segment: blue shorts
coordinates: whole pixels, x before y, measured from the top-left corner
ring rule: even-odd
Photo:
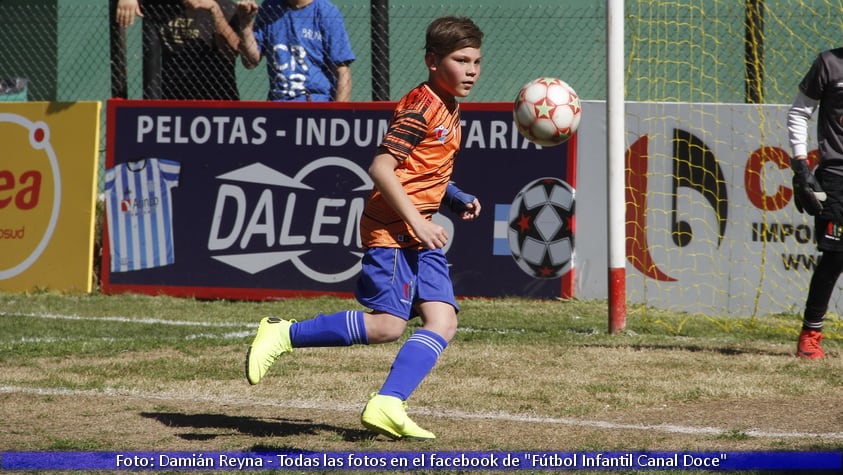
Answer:
[[[361,304],[377,312],[385,312],[409,320],[416,315],[413,305],[425,301],[437,301],[451,304],[458,313],[459,308],[456,303],[447,260],[442,249],[430,250],[401,249],[393,248],[372,248],[367,250],[362,259],[362,270],[356,285],[355,296]]]

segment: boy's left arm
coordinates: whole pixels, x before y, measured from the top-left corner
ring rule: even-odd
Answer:
[[[442,204],[448,207],[454,213],[464,220],[472,220],[480,216],[481,206],[479,201],[475,196],[465,192],[456,186],[453,182],[449,182],[445,194]]]

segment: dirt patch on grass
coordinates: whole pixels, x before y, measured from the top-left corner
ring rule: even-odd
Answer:
[[[210,394],[159,394],[82,391],[41,391],[7,388],[0,395],[0,445],[6,450],[249,451],[320,450],[324,451],[467,450],[721,450],[801,449],[822,447],[828,449],[843,447],[840,411],[820,418],[801,415],[801,407],[828,407],[819,397],[794,401],[753,401],[753,405],[730,401],[683,404],[671,408],[602,413],[598,419],[558,419],[507,415],[454,413],[426,406],[411,414],[418,423],[435,431],[438,438],[430,443],[396,442],[373,436],[359,425],[359,407],[315,401],[286,404],[281,400],[230,397],[217,399]],[[828,434],[798,437],[794,433]],[[745,432],[749,429],[757,430],[757,435]]]
[[[220,345],[212,350],[167,348],[85,357],[27,359],[5,366],[0,391],[0,447],[4,450],[235,451],[482,451],[743,450],[838,450],[843,448],[843,407],[829,402],[843,400],[843,391],[838,378],[841,362],[836,359],[808,365],[787,354],[725,355],[718,352],[693,353],[684,349],[572,348],[557,346],[524,349],[466,342],[456,351],[443,354],[437,367],[411,399],[410,413],[416,422],[438,434],[430,443],[395,442],[371,435],[361,426],[358,418],[369,392],[380,386],[398,345],[308,350],[285,355],[283,364],[276,364],[261,385],[249,386],[243,378],[243,345]]]

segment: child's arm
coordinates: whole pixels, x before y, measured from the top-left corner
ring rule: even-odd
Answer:
[[[223,53],[232,58],[238,54],[240,41],[239,36],[232,28],[225,17],[221,7],[215,0],[183,0],[184,6],[191,9],[200,9],[208,11],[211,15],[213,20],[215,31],[215,44]]]
[[[240,24],[239,37],[240,35],[239,49],[241,56],[241,62],[246,69],[253,69],[261,62],[261,53],[256,42],[254,35],[254,22],[258,12],[259,6],[254,0],[242,0],[237,5],[237,13]]]
[[[134,24],[136,16],[143,18],[143,16],[137,0],[120,0],[117,2],[116,13],[116,21],[122,28],[126,28],[129,26]]]
[[[443,227],[423,217],[409,198],[395,174],[395,170],[400,163],[389,153],[378,153],[369,168],[369,173],[378,189],[385,199],[401,218],[410,226],[425,248],[430,249],[435,249],[444,247],[448,239],[447,233]]]
[[[475,219],[479,216],[481,208],[479,201],[475,196],[465,192],[456,186],[452,181],[447,186],[443,203],[454,213],[464,220],[471,220]]]

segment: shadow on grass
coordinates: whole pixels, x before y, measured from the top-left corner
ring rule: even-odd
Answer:
[[[156,420],[168,427],[180,427],[197,429],[197,431],[178,435],[186,440],[204,441],[227,435],[223,433],[210,433],[198,431],[210,429],[236,431],[245,435],[257,437],[287,437],[301,435],[314,435],[324,432],[330,432],[335,434],[346,441],[353,442],[369,439],[374,435],[362,429],[350,429],[326,424],[316,423],[306,419],[276,419],[270,420],[251,417],[235,416],[220,414],[188,414],[169,412],[140,412],[142,417]]]
[[[693,345],[678,343],[621,343],[615,344],[593,343],[583,343],[578,346],[596,348],[597,347],[613,349],[622,348],[627,348],[638,351],[676,351],[694,353],[709,353],[720,354],[730,356],[747,355],[770,356],[789,356],[795,358],[795,342],[793,345],[794,351],[792,352],[782,350],[745,347],[737,347],[725,345],[721,346],[712,345],[712,346]]]

